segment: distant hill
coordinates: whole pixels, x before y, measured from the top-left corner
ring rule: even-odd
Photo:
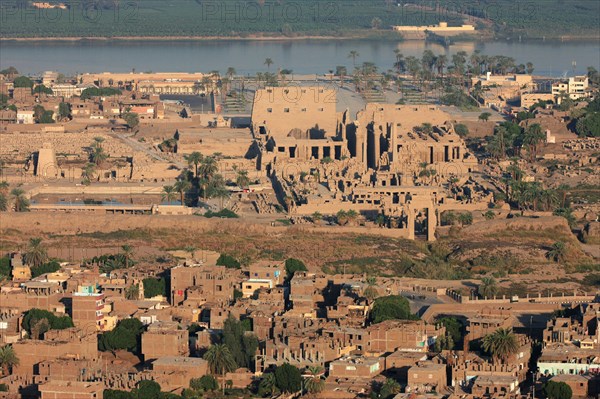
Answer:
[[[68,9],[39,7],[46,7],[31,1],[14,1],[0,4],[0,35],[5,38],[30,37],[194,37],[212,36],[229,37],[279,36],[287,37],[308,36],[380,36],[399,37],[390,31],[392,25],[429,25],[444,21],[454,24],[471,23],[500,36],[523,35],[527,37],[589,36],[598,35],[600,2],[596,0],[480,0],[474,1],[435,0],[303,0],[299,1],[279,0],[246,1],[242,0],[149,0],[125,1],[101,0],[73,2],[69,0],[46,2],[56,6],[65,5]]]

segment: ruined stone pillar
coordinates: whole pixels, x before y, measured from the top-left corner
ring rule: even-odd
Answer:
[[[408,207],[407,210],[407,217],[408,239],[413,240],[415,239],[415,216],[414,211],[412,207]]]
[[[435,234],[437,223],[437,219],[435,210],[433,206],[427,208],[427,240],[430,241],[436,241]]]

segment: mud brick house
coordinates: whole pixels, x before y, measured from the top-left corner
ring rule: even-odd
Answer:
[[[176,322],[155,322],[148,326],[148,330],[143,333],[141,338],[142,346],[142,351],[145,361],[156,359],[167,356],[189,356],[189,335],[188,330],[183,328]]]

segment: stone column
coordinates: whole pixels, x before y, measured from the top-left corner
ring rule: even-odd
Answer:
[[[414,210],[409,205],[407,208],[407,217],[408,239],[413,240],[415,239],[415,219]]]

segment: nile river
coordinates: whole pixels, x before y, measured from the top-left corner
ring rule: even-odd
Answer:
[[[274,62],[270,69],[274,72],[278,68],[292,69],[295,74],[322,74],[334,69],[338,65],[346,65],[352,71],[353,61],[347,57],[350,50],[357,50],[361,56],[355,60],[357,64],[367,61],[376,63],[381,70],[391,69],[395,60],[394,50],[398,48],[406,56],[421,56],[424,49],[430,49],[437,54],[445,53],[450,56],[461,50],[471,53],[476,49],[487,55],[504,55],[516,58],[517,64],[531,62],[535,65],[534,75],[561,76],[566,73],[572,76],[574,63],[576,74],[584,74],[588,65],[600,70],[600,47],[597,43],[563,42],[516,42],[496,41],[481,43],[459,43],[446,48],[439,45],[417,41],[327,40],[265,41],[231,40],[207,41],[184,41],[102,41],[0,42],[0,67],[4,68],[13,65],[22,73],[35,75],[47,70],[55,70],[67,74],[104,71],[121,72],[135,70],[139,72],[151,71],[158,72],[164,71],[201,72],[216,70],[223,72],[230,66],[234,67],[238,74],[254,74],[260,71],[266,71],[265,58],[271,58]]]

